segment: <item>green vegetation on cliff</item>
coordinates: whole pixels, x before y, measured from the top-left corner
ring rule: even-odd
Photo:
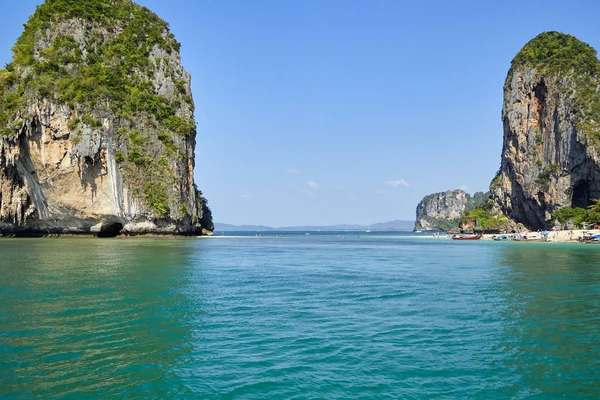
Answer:
[[[506,217],[491,214],[495,202],[490,197],[490,192],[477,192],[472,195],[465,193],[467,202],[460,218],[439,218],[428,216],[421,217],[426,221],[436,230],[443,231],[455,231],[465,225],[468,229],[477,231],[498,229],[507,221]],[[437,193],[425,197],[423,201],[431,200],[436,197]]]
[[[456,215],[460,213],[464,214],[477,208],[482,206],[490,196],[490,192],[477,192],[472,195],[460,189],[455,190],[430,194],[423,197],[417,208],[417,219],[415,222],[415,230],[420,230],[424,229],[449,232],[459,229],[461,218],[442,217],[439,215]],[[444,212],[436,216],[431,214],[427,215],[427,209],[430,203],[438,204],[434,208],[437,213],[441,208]],[[456,202],[453,200],[461,198],[465,200]]]
[[[557,175],[560,170],[560,165],[556,163],[551,163],[543,168],[535,182],[540,184],[544,184],[548,182],[549,182],[551,177]]]
[[[491,215],[490,212],[482,207],[478,207],[470,211],[465,213],[461,219],[461,225],[469,225],[473,227],[473,230],[479,231],[494,230],[499,228],[505,223],[507,219],[503,215],[499,216]]]
[[[179,50],[180,45],[168,31],[168,24],[147,8],[126,0],[88,0],[84,2],[76,0],[48,0],[38,7],[25,26],[24,31],[12,49],[14,54],[13,61],[0,72],[0,84],[3,90],[0,123],[8,127],[29,98],[51,98],[73,105],[92,107],[102,101],[108,101],[114,114],[127,118],[141,112],[147,112],[153,115],[160,124],[182,134],[188,134],[195,126],[175,115],[175,105],[156,93],[150,81],[132,72],[141,71],[150,79],[155,66],[150,64],[149,56],[155,46],[168,53]],[[50,30],[55,37],[44,37],[45,30]],[[92,35],[85,35],[80,30],[92,30]]]
[[[578,129],[587,133],[596,144],[600,144],[600,93],[597,89],[600,75],[600,61],[594,48],[571,35],[553,31],[542,33],[527,43],[517,54],[513,59],[505,83],[505,91],[509,90],[509,86],[515,71],[520,68],[525,67],[531,68],[551,79],[557,79],[557,83],[564,85],[565,94],[573,93],[573,108],[577,121],[576,125]]]
[[[526,44],[517,54],[511,62],[511,71],[522,66],[528,66],[536,68],[542,72],[548,74],[571,72],[582,74],[596,75],[600,71],[599,62],[596,56],[596,50],[592,47],[571,35],[552,31],[542,33],[537,36]]]
[[[69,107],[72,117],[68,124],[71,140],[76,146],[86,128],[109,134],[103,126],[104,121],[110,121],[111,135],[117,149],[115,159],[133,193],[145,202],[153,211],[156,217],[168,217],[172,210],[169,205],[181,201],[173,192],[177,172],[173,160],[186,154],[185,142],[195,134],[192,98],[182,74],[171,60],[177,60],[180,45],[169,31],[168,24],[147,8],[128,0],[46,0],[36,10],[25,25],[23,33],[12,48],[14,55],[13,60],[0,71],[0,134],[9,135],[18,133],[31,116],[31,103],[38,101],[47,101]],[[157,87],[173,87],[173,95],[158,92]]]
[[[600,223],[600,199],[595,199],[593,204],[586,209],[578,207],[563,207],[557,210],[552,213],[552,220],[557,221],[562,224],[572,223],[574,225],[578,227],[582,226],[584,223],[591,224],[595,224]]]
[[[214,231],[214,225],[212,215],[212,211],[208,205],[208,201],[203,195],[201,191],[196,189],[197,201],[202,210],[202,217],[199,222],[202,229],[205,229],[209,231]]]
[[[472,196],[468,194],[467,195],[467,204],[465,208],[465,212],[467,212],[479,207],[483,206],[490,197],[490,193],[488,192],[475,192]]]
[[[492,213],[494,202],[490,197],[488,192],[488,196],[479,204],[471,210],[465,210],[465,211],[460,221],[462,226],[469,226],[476,231],[497,230],[503,226],[507,219],[504,215],[496,215]]]

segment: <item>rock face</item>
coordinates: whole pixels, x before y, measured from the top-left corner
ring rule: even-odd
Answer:
[[[46,0],[31,17],[13,49],[14,59],[0,74],[0,233],[95,233],[108,236],[121,232],[140,233],[192,233],[201,231],[206,202],[194,184],[195,127],[189,75],[181,65],[178,44],[168,29],[168,25],[149,10],[128,0],[69,2],[58,0]]]
[[[418,204],[416,210],[416,218],[414,230],[446,230],[451,225],[450,229],[458,227],[458,222],[468,204],[470,196],[464,191],[457,189],[457,190],[435,193],[425,196]]]
[[[490,186],[492,197],[499,205],[505,215],[531,229],[541,229],[550,227],[551,212],[563,206],[588,207],[594,198],[600,198],[600,175],[598,146],[600,137],[600,63],[593,48],[571,36],[555,32],[542,33],[525,45],[513,60],[505,82],[502,116],[504,132],[501,167]]]

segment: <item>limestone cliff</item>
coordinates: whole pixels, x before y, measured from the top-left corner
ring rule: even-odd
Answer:
[[[504,136],[500,170],[490,185],[492,196],[507,216],[531,229],[549,228],[551,213],[562,206],[587,207],[594,198],[600,198],[600,170],[599,166],[600,120],[600,63],[593,48],[571,36],[555,32],[547,32],[541,34],[525,45],[512,61],[505,83],[502,113]]]
[[[418,204],[416,210],[416,218],[414,230],[447,231],[458,228],[460,220],[464,211],[475,207],[484,201],[488,195],[478,191],[474,196],[471,196],[463,190],[457,189],[457,190],[435,193],[425,196]]]
[[[59,233],[118,232],[191,233],[201,230],[203,202],[193,178],[196,135],[189,75],[181,66],[178,43],[168,29],[168,25],[149,10],[128,0],[46,0],[33,14],[13,49],[14,59],[0,73],[0,232]]]

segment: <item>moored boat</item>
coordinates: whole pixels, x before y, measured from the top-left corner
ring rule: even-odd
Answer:
[[[504,241],[513,240],[516,236],[516,234],[503,234],[501,235],[495,236],[494,235],[493,240],[498,241]]]
[[[517,235],[511,239],[514,241],[525,242],[548,242],[552,241],[552,238],[547,234],[543,234],[543,233],[539,236],[529,236],[526,234],[521,235]]]
[[[581,242],[591,244],[600,244],[600,234],[598,235],[587,235],[589,236],[584,235],[583,237],[578,240]]]
[[[540,237],[517,237],[511,240],[514,240],[512,241],[527,242],[544,242],[548,241],[544,238]]]
[[[483,237],[482,236],[481,234],[473,235],[464,235],[460,234],[462,235],[456,235],[452,236],[452,239],[455,240],[479,240]]]

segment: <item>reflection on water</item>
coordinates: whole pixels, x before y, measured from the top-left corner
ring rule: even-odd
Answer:
[[[598,377],[600,369],[600,252],[598,248],[568,245],[537,245],[533,246],[514,245],[503,247],[500,262],[505,268],[503,277],[497,289],[504,298],[502,316],[504,320],[503,336],[499,350],[505,355],[505,365],[521,377],[513,386],[514,393],[521,395],[541,393],[548,395],[576,395],[597,396],[600,392]]]
[[[152,388],[148,396],[165,397],[176,393],[185,394],[185,389],[173,373],[191,350],[190,340],[195,308],[194,300],[185,294],[189,280],[192,253],[186,241],[167,240],[162,247],[158,241],[132,240],[91,240],[79,239],[14,240],[2,248],[2,267],[0,273],[0,348],[3,354],[0,358],[0,385],[2,394],[46,398],[58,393],[63,395],[111,397],[117,393],[126,398],[129,388],[139,389],[140,384]],[[169,380],[169,386],[151,384]]]

